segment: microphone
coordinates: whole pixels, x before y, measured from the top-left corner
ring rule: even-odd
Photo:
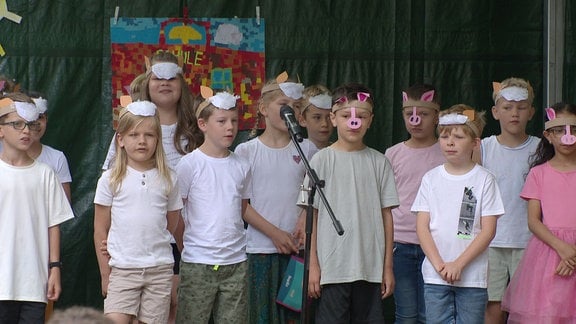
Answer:
[[[302,142],[303,138],[302,131],[300,126],[296,120],[294,113],[294,111],[291,107],[287,105],[283,105],[280,110],[280,116],[285,122],[289,132],[298,142]]]

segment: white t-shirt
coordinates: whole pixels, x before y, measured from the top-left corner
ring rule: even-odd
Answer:
[[[175,170],[176,166],[182,157],[183,155],[178,152],[174,144],[174,134],[176,130],[177,124],[170,125],[161,125],[162,133],[162,143],[165,154],[169,167],[173,170]],[[116,152],[115,144],[116,132],[111,141],[107,155],[103,164],[102,169],[105,170],[110,169],[114,161]],[[187,141],[183,138],[180,142],[182,147],[186,147],[184,146],[187,145]]]
[[[387,158],[381,153],[368,147],[360,151],[346,152],[327,147],[315,154],[311,161],[311,167],[316,170],[319,179],[325,181],[325,196],[337,219],[341,222],[344,232],[342,236],[338,235],[325,206],[318,196],[314,201],[314,208],[318,210],[317,237],[317,251],[321,272],[321,284],[346,283],[362,280],[379,284],[382,280],[384,264],[385,239],[382,208],[394,207],[399,205],[392,168]]]
[[[415,198],[423,176],[427,172],[433,168],[446,162],[438,143],[424,148],[412,148],[401,142],[387,149],[385,155],[391,163],[394,174],[400,205],[392,211],[394,223],[394,241],[402,243],[420,244],[416,233],[416,219],[410,209]]]
[[[498,141],[497,136],[492,136],[482,139],[482,165],[493,173],[496,177],[502,196],[504,203],[506,214],[498,219],[497,229],[495,238],[491,242],[490,246],[494,247],[509,248],[525,248],[531,235],[527,221],[527,202],[520,197],[520,193],[524,185],[526,177],[529,171],[529,158],[535,152],[540,141],[537,137],[531,136],[522,144],[513,148],[502,145]]]
[[[8,300],[42,302],[46,303],[49,255],[49,240],[48,229],[74,217],[72,210],[59,181],[55,173],[48,165],[36,161],[29,166],[17,167],[8,164],[0,159],[0,237],[2,242],[0,249],[0,300]]]
[[[451,262],[461,255],[481,230],[481,216],[496,216],[504,214],[504,208],[497,183],[495,177],[486,169],[478,165],[464,175],[454,175],[447,173],[443,164],[425,174],[412,208],[412,212],[430,212],[429,228],[435,244],[444,262]],[[461,280],[453,284],[454,286],[483,288],[487,288],[488,249],[487,249],[463,269],[461,276]],[[422,272],[425,283],[434,284],[449,285],[440,276],[426,257],[422,266]]]
[[[167,212],[181,209],[183,204],[178,188],[178,183],[174,172],[171,173],[173,186],[171,191],[167,193],[167,185],[156,168],[143,172],[127,167],[126,175],[118,192],[114,194],[110,185],[110,178],[111,170],[105,171],[98,181],[94,203],[105,206],[111,206],[111,224],[108,235],[107,247],[110,257],[109,265],[120,268],[142,268],[170,264],[174,262],[170,243],[171,235],[167,228]]]
[[[56,173],[61,183],[71,183],[72,179],[67,160],[63,152],[55,149],[47,145],[42,144],[42,149],[40,154],[37,158],[38,161],[50,165]],[[4,146],[0,140],[0,153]]]
[[[283,148],[271,148],[263,144],[258,137],[247,142],[241,143],[236,147],[235,152],[250,163],[252,170],[252,195],[250,203],[253,208],[268,221],[280,229],[289,233],[293,233],[301,209],[296,204],[302,183],[306,172],[305,167],[297,150],[292,142]],[[253,227],[248,225],[247,234],[247,253],[264,253],[269,254],[278,253],[271,239]],[[309,159],[317,150],[316,146],[306,138],[300,145],[304,154]]]
[[[251,178],[250,165],[236,154],[231,152],[229,156],[224,158],[214,158],[203,153],[200,149],[196,149],[182,158],[177,167],[177,171],[182,198],[186,200],[185,214],[183,215],[185,226],[182,260],[186,262],[213,265],[224,265],[235,264],[246,260],[246,233],[242,216],[242,199],[250,199],[249,191]]]

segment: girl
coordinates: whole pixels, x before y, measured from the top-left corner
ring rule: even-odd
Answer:
[[[161,125],[162,135],[161,143],[166,156],[169,168],[175,170],[177,164],[183,155],[192,151],[202,143],[202,134],[198,128],[194,114],[192,99],[188,86],[182,74],[180,58],[167,51],[157,51],[150,60],[146,57],[146,77],[139,83],[136,79],[133,83],[132,91],[140,85],[140,92],[136,95],[138,99],[151,101],[156,105]],[[177,293],[180,256],[175,240],[172,240],[172,247],[175,260],[171,309],[169,323],[174,323],[177,306]],[[103,166],[104,170],[110,168],[115,154],[114,146],[112,143]]]
[[[250,182],[250,164],[229,150],[238,131],[238,113],[236,109],[236,101],[239,97],[226,92],[221,92],[215,95],[210,88],[202,86],[202,94],[206,99],[199,106],[196,112],[199,127],[204,134],[205,140],[201,146],[181,159],[177,167],[177,171],[182,197],[186,204],[183,220],[178,226],[183,228],[183,248],[181,270],[181,281],[179,289],[179,309],[177,317],[179,323],[208,323],[212,313],[215,323],[247,323],[247,282],[246,243],[244,226],[242,218],[247,202]],[[178,237],[176,241],[180,242],[182,238]]]
[[[572,200],[576,195],[576,133],[576,106],[571,104],[557,103],[551,108],[546,109],[548,120],[545,124],[545,130],[520,196],[528,201],[528,225],[533,235],[528,244],[518,267],[507,289],[502,302],[503,309],[509,312],[509,323],[574,323],[576,319],[576,309],[573,304],[576,299],[576,276],[574,272],[576,264],[576,211],[571,204]]]
[[[327,88],[321,85],[313,85],[304,89],[300,105],[301,106],[299,120],[300,125],[306,128],[309,140],[316,145],[319,150],[330,145],[330,139],[333,129],[330,119],[330,112],[332,105],[331,93]]]
[[[287,75],[285,71],[274,80],[269,82],[262,88],[259,103],[259,114],[265,118],[266,128],[260,136],[237,146],[236,153],[249,161],[252,167],[252,195],[245,217],[261,216],[265,222],[249,225],[247,231],[247,243],[249,283],[249,323],[285,323],[288,315],[288,310],[276,305],[275,301],[281,279],[289,261],[291,253],[298,253],[298,247],[290,233],[294,231],[300,210],[296,203],[305,173],[305,168],[296,148],[292,143],[286,124],[280,117],[280,108],[284,105],[292,106],[301,96],[303,88],[302,84],[287,81]],[[300,144],[308,159],[318,149],[309,141],[305,140]],[[289,318],[298,318],[298,314],[290,313]]]
[[[94,239],[97,250],[104,239],[108,241],[107,247],[110,259],[101,253],[97,255],[102,281],[102,292],[105,297],[104,306],[104,313],[117,323],[130,323],[132,316],[145,323],[168,323],[174,259],[170,245],[171,234],[175,230],[182,205],[174,172],[170,170],[166,162],[163,147],[159,141],[161,134],[160,122],[155,104],[147,101],[139,101],[130,104],[121,112],[116,135],[116,158],[112,168],[104,172],[98,182],[95,196]]]

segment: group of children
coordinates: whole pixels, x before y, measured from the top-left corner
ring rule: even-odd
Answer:
[[[327,205],[317,199],[313,203],[308,296],[318,300],[314,308],[315,323],[384,322],[382,299],[394,295],[397,323],[462,323],[505,322],[522,323],[574,323],[576,316],[573,306],[576,283],[576,216],[568,206],[576,191],[576,106],[562,103],[546,109],[548,117],[542,139],[526,134],[526,126],[534,114],[533,91],[528,81],[512,77],[494,85],[492,115],[500,124],[500,134],[481,139],[485,121],[484,114],[462,103],[442,110],[436,89],[429,85],[414,85],[403,91],[402,114],[410,139],[388,148],[384,154],[364,145],[364,137],[374,118],[374,94],[362,84],[345,84],[331,91],[318,84],[306,88],[283,73],[263,86],[258,104],[258,116],[265,119],[266,128],[260,135],[230,150],[238,131],[237,95],[202,86],[199,100],[190,94],[177,56],[159,50],[146,64],[146,71],[131,85],[131,98],[123,98],[117,128],[95,192],[94,240],[101,276],[105,315],[117,323],[130,323],[134,320],[147,323],[281,323],[299,322],[300,314],[276,303],[278,290],[291,255],[298,254],[304,245],[305,210],[297,203],[310,178],[280,111],[286,105],[293,107],[308,135],[299,147],[320,179],[326,182],[323,190],[345,233],[335,232]],[[15,243],[23,230],[39,239],[25,251],[2,247],[0,257],[0,275],[16,284],[12,287],[0,286],[0,321],[36,316],[36,323],[47,299],[56,300],[60,292],[58,224],[72,217],[63,180],[58,181],[55,171],[34,159],[40,160],[36,143],[43,133],[39,116],[42,104],[18,93],[6,93],[0,101],[0,137],[3,143],[0,166],[0,235]],[[13,219],[13,215],[40,216],[41,223]],[[25,285],[30,275],[49,285]],[[21,197],[31,197],[26,203],[17,203]]]

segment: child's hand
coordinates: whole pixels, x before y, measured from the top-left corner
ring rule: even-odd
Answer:
[[[557,247],[556,251],[562,261],[573,270],[576,268],[576,245],[572,245],[565,242],[562,242],[558,248]]]
[[[101,289],[102,295],[105,299],[107,296],[107,291],[109,283],[109,275],[101,275]]]
[[[444,267],[440,274],[445,281],[450,284],[452,284],[455,282],[460,280],[461,272],[462,272],[462,268],[458,263],[454,262],[448,262],[444,264]]]
[[[393,272],[391,269],[386,270],[386,268],[383,272],[383,274],[381,286],[381,294],[382,292],[381,298],[384,299],[392,295],[395,285],[395,280]]]
[[[100,251],[106,258],[110,259],[110,256],[107,250],[107,240],[102,240],[101,243],[100,247]]]
[[[560,276],[569,276],[573,274],[574,272],[574,267],[569,265],[566,261],[562,260],[557,267],[555,271],[556,274]]]
[[[58,267],[54,267],[49,270],[48,284],[47,287],[47,296],[48,300],[53,301],[57,301],[61,292],[61,269]]]
[[[298,247],[295,243],[294,237],[290,233],[277,229],[271,238],[273,242],[279,253],[283,254],[287,254],[298,253]]]
[[[320,277],[320,269],[318,264],[313,262],[311,262],[309,266],[309,273],[308,292],[308,296],[312,298],[320,298],[321,294]]]

